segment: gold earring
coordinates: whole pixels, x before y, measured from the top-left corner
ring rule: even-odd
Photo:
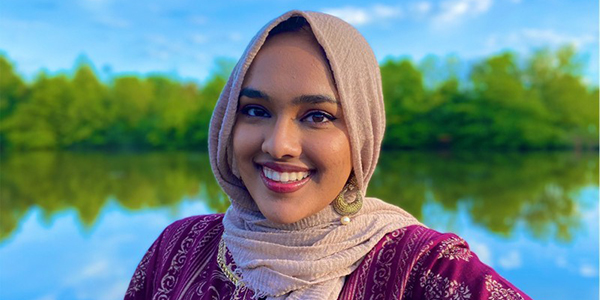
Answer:
[[[338,196],[334,199],[333,203],[333,207],[336,212],[342,216],[340,221],[343,225],[347,225],[351,221],[350,216],[357,213],[362,207],[363,203],[363,198],[360,190],[356,190],[356,199],[351,203],[347,203],[344,198],[344,194],[349,191],[354,191],[352,190],[357,189],[358,185],[354,176],[352,176],[348,183],[345,186]]]

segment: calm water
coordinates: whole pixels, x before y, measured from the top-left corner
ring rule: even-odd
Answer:
[[[2,158],[0,197],[0,299],[121,299],[137,264],[145,251],[166,225],[185,216],[225,211],[228,204],[212,176],[206,154],[187,153],[116,154],[33,153]],[[429,226],[440,231],[452,231],[464,237],[481,259],[535,299],[598,299],[598,210],[598,159],[596,154],[559,153],[505,154],[436,154],[385,152],[367,193],[405,208]]]

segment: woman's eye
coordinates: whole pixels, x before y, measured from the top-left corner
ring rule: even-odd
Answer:
[[[309,114],[303,119],[309,122],[321,124],[329,122],[335,120],[336,118],[326,113],[322,112],[313,112]]]
[[[259,107],[251,106],[246,106],[240,111],[244,114],[249,116],[258,117],[270,117],[270,116],[267,111]]]

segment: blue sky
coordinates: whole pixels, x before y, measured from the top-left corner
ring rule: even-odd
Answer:
[[[388,57],[407,56],[418,62],[429,53],[441,57],[454,54],[465,61],[472,61],[508,49],[524,54],[542,46],[555,47],[565,44],[574,44],[587,60],[585,68],[586,79],[598,85],[598,0],[475,0],[357,1],[250,1],[200,1],[176,0],[166,1],[66,0],[60,1],[38,0],[3,0],[0,4],[0,51],[15,63],[19,73],[29,79],[43,69],[53,72],[69,71],[82,56],[92,62],[103,77],[123,73],[145,74],[151,72],[167,73],[182,78],[201,82],[215,69],[215,58],[238,58],[251,38],[266,22],[284,12],[294,8],[326,12],[339,16],[357,27],[370,43],[380,61]]]

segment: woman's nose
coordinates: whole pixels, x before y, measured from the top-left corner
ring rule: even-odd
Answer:
[[[301,150],[300,134],[292,120],[278,120],[272,128],[267,132],[262,145],[262,151],[269,154],[274,158],[278,159],[296,157],[300,156]]]

